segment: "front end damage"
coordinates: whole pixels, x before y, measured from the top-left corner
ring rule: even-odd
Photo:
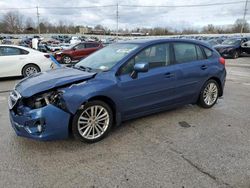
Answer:
[[[9,97],[9,107],[11,124],[18,135],[39,140],[54,140],[67,138],[69,133],[69,126],[71,117],[79,107],[82,104],[78,101],[73,100],[75,99],[74,92],[70,92],[71,88],[78,88],[85,85],[86,81],[94,78],[97,73],[95,72],[88,72],[80,70],[76,68],[65,68],[63,67],[50,71],[39,73],[23,79],[14,88]],[[82,99],[82,93],[78,97]],[[74,106],[74,111],[72,110],[72,106]]]
[[[71,114],[68,112],[62,97],[61,98],[62,92],[58,91],[53,91],[41,94],[42,95],[35,95],[31,97],[27,98],[23,98],[18,92],[14,90],[10,95],[9,99],[10,119],[13,128],[18,136],[22,136],[39,140],[46,140],[63,139],[68,137],[68,127],[70,120]]]

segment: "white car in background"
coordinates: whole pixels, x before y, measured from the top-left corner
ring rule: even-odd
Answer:
[[[82,41],[77,37],[72,37],[70,41],[70,44],[74,44],[79,43]]]
[[[4,77],[19,76],[25,76],[23,77],[29,76],[35,73],[45,71],[53,68],[54,67],[54,63],[53,62],[50,58],[49,54],[44,53],[34,50],[33,49],[20,46],[12,45],[0,45],[0,78]]]

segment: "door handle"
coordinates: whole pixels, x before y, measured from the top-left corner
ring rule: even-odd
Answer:
[[[165,76],[165,78],[169,78],[174,77],[174,74],[169,72],[164,74]]]
[[[201,68],[203,70],[207,69],[209,67],[206,65],[202,65]]]

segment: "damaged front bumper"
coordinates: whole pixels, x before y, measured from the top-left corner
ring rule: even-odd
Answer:
[[[35,109],[32,109],[26,106],[17,104],[13,109],[11,106],[9,111],[11,124],[15,131],[17,135],[34,139],[39,140],[52,140],[63,139],[67,138],[69,134],[69,130],[70,114],[55,106],[51,104],[49,104],[43,107]]]

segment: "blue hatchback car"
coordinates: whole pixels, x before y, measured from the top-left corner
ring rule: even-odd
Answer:
[[[215,104],[218,98],[223,95],[223,90],[226,76],[225,61],[216,51],[205,44],[197,41],[178,39],[159,39],[155,40],[138,40],[115,43],[96,52],[81,61],[71,68],[58,68],[58,69],[36,74],[20,81],[11,93],[9,99],[10,118],[12,126],[18,135],[35,139],[42,140],[62,139],[67,137],[71,134],[82,141],[90,143],[98,141],[105,137],[113,125],[119,125],[123,121],[154,113],[187,104],[198,104],[204,108],[210,108]]]

